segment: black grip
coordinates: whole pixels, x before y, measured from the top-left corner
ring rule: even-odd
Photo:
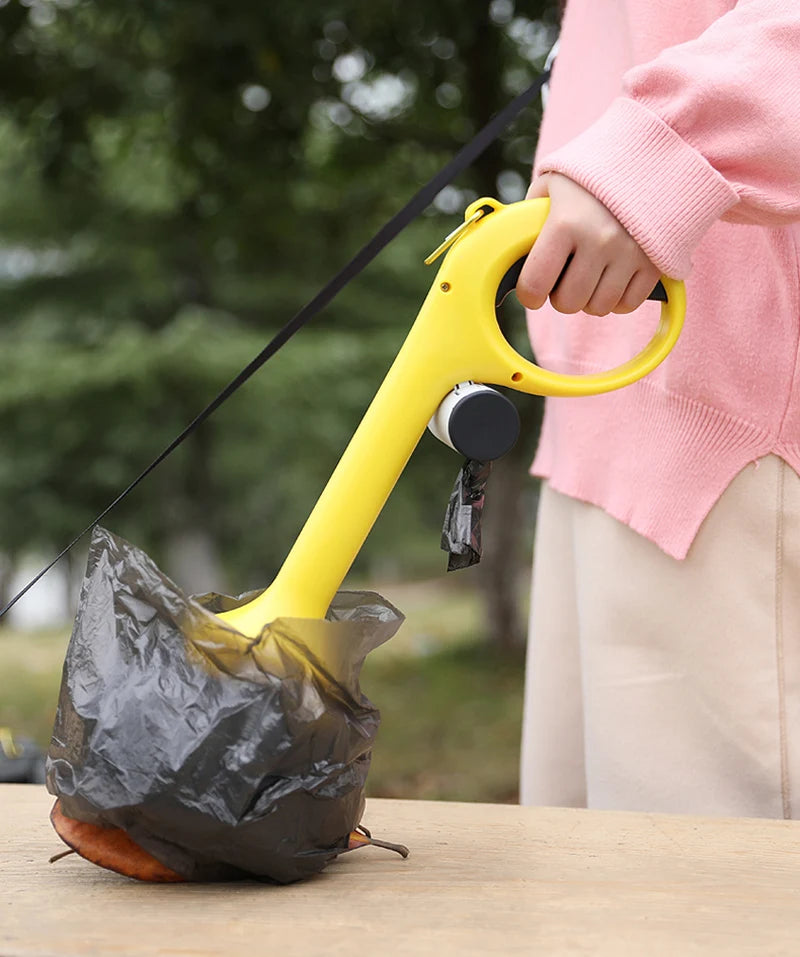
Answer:
[[[506,273],[500,283],[497,290],[495,302],[495,309],[499,308],[509,293],[515,289],[522,269],[527,257],[522,257],[513,264]]]
[[[499,284],[494,307],[498,309],[508,294],[515,289],[523,266],[527,257],[522,257],[511,266]],[[663,285],[660,280],[647,298],[652,301],[667,302],[669,298]],[[570,256],[554,287],[556,289],[573,256]]]

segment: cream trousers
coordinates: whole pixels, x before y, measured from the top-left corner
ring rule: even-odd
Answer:
[[[685,561],[678,561],[600,510],[543,487],[537,535],[523,725],[521,803],[678,813],[786,818],[800,817],[800,478],[779,459],[772,455],[746,468],[730,485],[703,524]]]

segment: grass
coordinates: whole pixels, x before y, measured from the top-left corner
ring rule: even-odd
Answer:
[[[480,640],[479,606],[473,588],[447,580],[386,586],[378,589],[408,615],[396,638],[369,656],[362,677],[362,689],[381,710],[382,721],[368,783],[368,793],[373,796],[499,802],[516,800],[523,675],[522,660],[500,658]],[[22,634],[0,629],[0,727],[6,726],[46,747],[50,737],[68,634],[64,632]]]
[[[64,631],[32,633],[19,633],[5,629],[0,632],[0,726],[9,727],[16,733],[34,740],[45,747],[49,740],[55,714],[62,665],[69,635]]]
[[[521,660],[500,659],[483,645],[468,644],[447,648],[423,658],[366,661],[361,687],[382,712],[382,720],[368,781],[368,793],[372,796],[490,802],[516,802],[522,698],[523,668]]]

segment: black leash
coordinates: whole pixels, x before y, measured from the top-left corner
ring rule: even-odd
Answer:
[[[262,350],[110,504],[0,610],[0,619],[86,535],[121,501],[130,493],[196,429],[205,421],[295,334],[319,312],[354,278],[408,225],[429,206],[439,192],[470,165],[484,152],[539,93],[550,76],[547,69],[525,90],[519,94],[498,113],[427,183],[360,250],[273,338]]]

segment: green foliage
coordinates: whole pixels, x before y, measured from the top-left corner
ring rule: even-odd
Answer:
[[[436,652],[424,660],[398,659],[391,662],[368,658],[362,681],[365,692],[382,707],[382,722],[373,758],[368,785],[370,795],[384,797],[468,801],[511,802],[518,800],[518,770],[524,670],[520,659],[499,657],[482,644],[467,644]]]
[[[38,632],[33,641],[31,635],[6,632],[0,645],[0,727],[8,728],[16,735],[32,739],[42,748],[46,748],[51,737],[58,699],[61,675],[68,638],[63,632]]]
[[[60,545],[109,502],[369,237],[492,113],[533,76],[552,30],[555,4],[541,0],[515,12],[511,0],[337,2],[252,4],[239,0],[139,0],[11,0],[0,7],[0,337],[0,551],[14,554],[34,545]],[[467,200],[479,192],[518,191],[528,172],[538,122],[533,110],[336,301],[118,509],[108,523],[157,553],[172,533],[201,523],[214,536],[238,585],[261,584],[279,563],[397,350],[431,279],[420,260],[452,226]],[[367,566],[387,547],[418,562],[420,536],[431,543],[422,560],[440,568],[436,532],[458,462],[445,450],[425,440],[361,560]]]

